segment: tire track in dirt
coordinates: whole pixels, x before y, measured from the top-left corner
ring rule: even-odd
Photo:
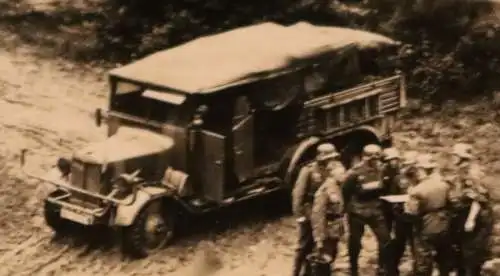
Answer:
[[[80,255],[85,252],[85,248],[75,248],[69,245],[64,245],[62,249],[53,254],[48,258],[37,264],[34,268],[29,270],[29,274],[25,275],[35,275],[36,272],[39,275],[49,275],[62,274],[69,270],[73,273],[84,273],[88,275],[97,275],[106,273],[107,269],[102,267],[94,273],[89,273],[88,268],[96,265],[100,259],[106,259],[106,257],[96,252],[90,253],[94,257],[86,258]],[[77,269],[70,269],[79,263],[90,265],[83,265]]]
[[[68,255],[66,254],[70,249],[69,245],[66,245],[54,251],[52,250],[48,250],[47,245],[42,248],[33,248],[33,256],[27,258],[29,259],[35,260],[27,265],[26,258],[24,263],[21,264],[21,268],[14,271],[20,271],[15,274],[24,276],[35,275],[47,275],[48,273],[43,269],[52,266],[57,266],[61,260],[64,262],[68,259]],[[46,253],[50,252],[50,254]]]
[[[50,160],[61,154],[68,154],[73,149],[91,140],[98,138],[101,133],[92,124],[91,112],[101,101],[95,95],[97,91],[102,91],[103,85],[88,77],[88,73],[64,72],[65,66],[52,62],[43,63],[24,54],[27,49],[20,47],[17,54],[0,51],[0,83],[2,87],[0,102],[0,112],[2,132],[0,134],[0,147],[5,148],[7,160],[12,160],[22,147],[36,150],[28,159],[28,166],[42,172],[40,169],[53,164]],[[5,253],[0,259],[1,275],[47,275],[60,273],[77,265],[81,250],[67,245],[50,244],[50,235],[42,233],[34,235]],[[2,189],[15,196],[15,191],[22,193],[27,198],[36,198],[36,188],[24,185],[11,187],[4,183]],[[25,202],[25,206],[17,206],[14,208],[39,213],[40,204],[31,205]],[[28,223],[33,220],[29,217],[23,221],[28,225],[16,225],[15,228],[26,231],[37,231]],[[26,179],[19,171],[14,170],[12,177]],[[78,74],[82,81],[77,81],[71,74]],[[95,274],[105,273],[104,269]],[[35,183],[29,180],[23,183]],[[11,244],[8,240],[3,243]],[[82,265],[83,268],[91,265]]]
[[[0,261],[0,265],[2,268],[2,275],[19,275],[23,274],[26,270],[30,270],[31,266],[37,266],[39,262],[43,261],[43,258],[40,258],[40,254],[46,254],[46,256],[51,256],[46,250],[49,239],[47,237],[39,236],[33,236],[32,238],[22,243],[13,250],[2,257]],[[29,262],[26,260],[31,260]]]
[[[0,257],[0,267],[3,267],[9,263],[18,256],[23,254],[23,251],[28,250],[28,249],[33,247],[37,247],[46,242],[46,238],[36,236],[32,236],[31,238],[20,244],[16,247]]]

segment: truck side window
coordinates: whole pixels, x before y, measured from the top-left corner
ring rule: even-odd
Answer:
[[[340,91],[358,85],[361,80],[359,79],[360,73],[359,74],[358,58],[357,53],[352,53],[342,57],[334,62],[330,64],[329,73],[329,81],[328,85],[330,89],[334,92]]]
[[[320,66],[319,64],[315,64],[310,70],[311,71],[307,72],[304,80],[304,87],[305,91],[308,96],[308,97],[312,98],[318,95],[325,86],[327,84],[328,78],[327,80],[327,76],[324,71],[323,73],[324,66]]]

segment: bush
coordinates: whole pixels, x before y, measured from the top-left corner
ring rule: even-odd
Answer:
[[[413,95],[441,103],[450,97],[460,99],[467,99],[495,85],[489,81],[498,68],[498,63],[496,58],[500,53],[498,47],[494,47],[497,38],[492,31],[492,24],[484,24],[483,20],[492,10],[491,3],[472,0],[452,0],[442,1],[426,0],[412,1],[408,0],[398,1],[393,12],[386,8],[392,1],[380,0],[370,2],[370,8],[377,10],[380,5],[383,12],[378,21],[375,29],[399,39],[409,45],[399,54],[404,66],[403,71],[407,72],[410,80],[409,87]]]

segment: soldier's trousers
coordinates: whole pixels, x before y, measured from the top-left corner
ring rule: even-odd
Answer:
[[[470,233],[465,233],[464,231],[460,231],[458,237],[460,238],[456,240],[459,251],[457,273],[458,276],[479,276],[480,274],[481,268],[484,263],[490,256],[490,241],[492,233],[493,224],[492,220],[485,223],[480,223],[476,225],[476,230]]]
[[[306,261],[307,256],[313,252],[314,246],[313,232],[310,220],[307,220],[299,225],[299,237],[298,244],[294,261],[293,276],[299,276],[304,268],[306,272],[311,271],[309,267],[303,267],[304,265],[308,266],[308,263]]]
[[[323,252],[320,252],[318,253],[325,254],[331,257],[332,263],[334,263],[336,259],[338,253],[338,249],[339,239],[337,238],[328,238],[324,241],[324,245]]]
[[[437,264],[440,275],[449,275],[451,271],[451,260],[453,257],[453,252],[451,240],[448,233],[444,233],[432,235],[423,235],[419,233],[415,233],[414,243],[415,245],[415,253],[414,276],[432,276],[434,260]],[[432,253],[436,253],[435,257]]]
[[[462,210],[456,211],[456,209],[453,213],[451,222],[450,231],[451,236],[452,240],[453,256],[453,267],[456,272],[457,276],[465,276],[465,267],[463,263],[464,259],[462,247],[462,235],[465,222],[468,215],[468,210]]]
[[[317,252],[322,256],[327,256],[330,258],[330,262],[329,267],[323,267],[320,271],[313,268],[311,270],[311,276],[331,276],[332,269],[335,263],[336,258],[338,253],[338,248],[339,238],[334,237],[336,238],[330,237],[332,238],[326,238],[323,242],[324,247],[319,251]]]
[[[378,244],[378,275],[386,275],[390,266],[389,258],[391,257],[390,248],[390,242],[391,238],[386,219],[383,215],[383,212],[375,212],[371,214],[363,215],[353,213],[349,213],[348,216],[349,238],[348,243],[349,255],[351,270],[351,275],[359,275],[358,266],[358,261],[361,248],[361,241],[364,234],[366,224],[371,229],[376,237]]]
[[[395,275],[399,275],[399,265],[406,249],[407,245],[409,245],[412,253],[413,258],[415,255],[415,250],[413,236],[413,227],[411,223],[399,219],[394,221],[393,228],[394,226],[395,237],[392,242],[392,250],[393,256],[392,261],[393,261],[391,274]]]

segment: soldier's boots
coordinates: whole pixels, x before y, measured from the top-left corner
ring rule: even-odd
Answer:
[[[378,269],[377,274],[381,276],[391,275],[397,275],[399,268],[398,270],[399,263],[396,263],[396,260],[394,259],[393,248],[393,241],[388,241],[382,248],[380,253],[379,254],[379,265]]]
[[[308,258],[308,263],[310,263],[310,276],[331,276],[332,272],[330,262],[326,260],[320,256],[316,255],[317,256],[309,256],[313,258]]]
[[[314,275],[313,272],[311,265],[307,262],[305,264],[304,262],[303,268],[304,266],[303,273],[302,272],[301,276],[312,276]]]
[[[457,276],[466,276],[466,273],[464,265],[464,261],[462,257],[462,253],[459,246],[455,244],[453,246],[453,266],[456,268],[454,269]]]
[[[387,270],[383,268],[379,268],[377,271],[377,274],[375,275],[380,276],[387,276],[391,274],[388,274]]]
[[[391,260],[390,268],[389,266],[388,269],[388,275],[393,276],[399,276],[400,274],[399,268],[399,264],[400,262],[395,259],[395,258]]]
[[[353,276],[359,276],[359,270],[357,262],[355,263],[351,262],[350,265],[350,275]]]
[[[350,254],[350,261],[349,259],[350,267],[350,275],[353,276],[358,276],[359,274],[359,269],[358,260],[359,254],[355,255],[356,256]]]
[[[459,267],[457,268],[455,274],[456,272],[456,276],[466,276],[466,273],[464,268],[459,264]]]
[[[469,268],[466,270],[466,274],[464,275],[471,276],[480,276],[481,274],[481,270],[482,266],[480,265],[475,267]]]
[[[451,269],[445,268],[438,268],[439,272],[439,275],[450,275],[452,271]]]
[[[359,244],[355,241],[351,239],[348,250],[349,254],[350,271],[350,275],[353,276],[358,276],[359,274],[359,269],[358,262],[359,256],[361,249],[361,244]]]
[[[305,259],[301,257],[303,256],[296,256],[295,260],[294,261],[293,271],[292,275],[295,276],[307,276],[310,272],[310,267],[308,263],[303,260]],[[304,270],[304,273],[301,272]]]

